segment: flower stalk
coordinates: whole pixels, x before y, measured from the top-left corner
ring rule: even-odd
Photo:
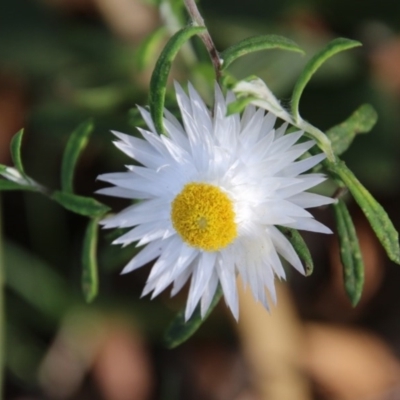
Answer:
[[[198,35],[203,42],[210,56],[215,72],[217,81],[220,81],[223,61],[218,52],[212,39],[210,34],[207,29]],[[183,0],[188,13],[190,15],[193,25],[196,26],[206,27],[204,21],[200,13],[194,0]]]

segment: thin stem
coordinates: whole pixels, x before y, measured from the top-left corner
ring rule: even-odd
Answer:
[[[221,77],[221,69],[223,60],[221,59],[212,39],[207,29],[204,33],[199,34],[199,36],[203,42],[210,56],[215,72],[217,81],[219,81]],[[199,26],[205,27],[204,20],[201,15],[194,0],[184,0],[185,5],[194,25]]]

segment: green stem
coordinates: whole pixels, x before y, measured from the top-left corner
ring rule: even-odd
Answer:
[[[210,56],[215,72],[217,81],[219,81],[221,77],[221,72],[223,60],[221,58],[207,29],[205,31],[199,34],[199,36],[203,42]],[[184,0],[185,6],[192,20],[194,26],[206,27],[203,19],[200,13],[194,0]]]

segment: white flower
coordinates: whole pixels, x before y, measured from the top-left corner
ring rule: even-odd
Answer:
[[[317,232],[330,233],[329,229],[314,219],[306,209],[332,203],[333,199],[304,191],[326,180],[324,174],[302,174],[326,158],[322,153],[299,161],[295,161],[314,145],[314,140],[297,143],[304,133],[300,131],[284,135],[288,124],[274,130],[276,116],[249,105],[242,115],[226,116],[227,104],[235,99],[231,92],[225,100],[218,86],[215,91],[215,108],[212,116],[194,88],[189,84],[189,98],[177,84],[176,92],[184,126],[166,110],[164,124],[168,136],[158,136],[148,111],[139,109],[150,130],[139,129],[144,140],[114,131],[119,140],[114,143],[117,147],[143,166],[128,166],[128,172],[106,174],[99,176],[101,180],[112,183],[114,187],[102,189],[98,193],[119,197],[142,200],[117,214],[102,221],[105,228],[133,228],[113,243],[126,245],[138,241],[137,246],[145,246],[124,268],[123,273],[130,272],[156,259],[143,292],[155,296],[172,284],[172,295],[176,294],[191,277],[185,317],[189,318],[200,301],[203,316],[209,307],[219,282],[227,304],[237,320],[238,314],[236,275],[240,274],[245,284],[249,285],[255,298],[268,308],[265,288],[275,303],[274,275],[285,279],[285,273],[279,256],[284,257],[296,270],[305,273],[300,259],[287,239],[278,229],[276,225]]]

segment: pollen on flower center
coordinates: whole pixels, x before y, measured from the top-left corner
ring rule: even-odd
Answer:
[[[237,236],[237,227],[235,221],[235,215],[232,202],[226,194],[219,188],[210,184],[202,183],[188,183],[183,189],[175,198],[172,203],[171,214],[172,223],[175,229],[181,237],[183,241],[192,246],[207,251],[217,251],[229,245]]]

